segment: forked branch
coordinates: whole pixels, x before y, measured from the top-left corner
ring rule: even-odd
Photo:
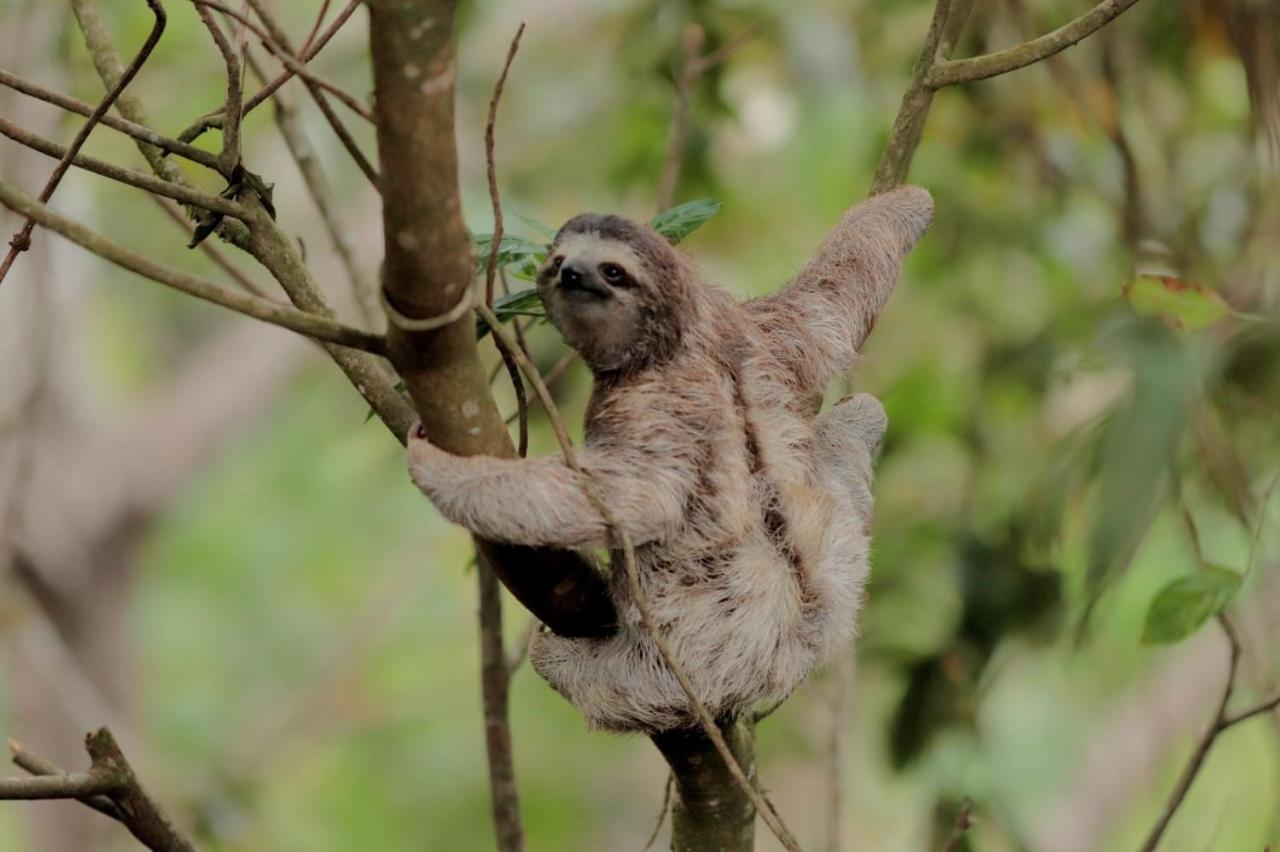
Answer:
[[[228,289],[212,281],[166,267],[141,254],[132,251],[57,213],[4,181],[0,181],[0,204],[65,237],[78,245],[123,268],[188,294],[260,320],[283,327],[315,339],[378,354],[385,349],[383,337],[343,325],[335,320],[276,303],[252,294]]]
[[[86,737],[86,749],[91,759],[91,769],[82,773],[65,773],[49,762],[27,752],[14,741],[8,742],[13,762],[30,773],[32,777],[0,779],[0,800],[75,799],[123,824],[139,842],[154,852],[195,852],[195,846],[175,828],[158,804],[145,790],[109,730],[102,728]]]

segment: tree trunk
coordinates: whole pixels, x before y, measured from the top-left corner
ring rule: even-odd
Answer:
[[[653,736],[653,741],[669,764],[675,779],[675,794],[672,801],[672,836],[671,849],[675,852],[747,852],[754,848],[755,810],[745,793],[737,784],[712,743],[700,729],[667,732]],[[754,725],[747,720],[740,719],[721,725],[726,740],[737,761],[754,783],[756,775],[754,753]]]

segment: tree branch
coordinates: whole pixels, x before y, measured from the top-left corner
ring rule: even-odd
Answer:
[[[99,77],[108,88],[114,87],[124,74],[124,68],[97,0],[71,0],[72,9]],[[180,168],[166,159],[163,150],[138,138],[136,145],[154,173],[165,181],[190,189],[191,185]],[[147,116],[141,102],[126,92],[116,99],[115,107],[128,121],[143,127],[150,127],[152,123]],[[217,229],[219,236],[242,249],[247,245],[248,235],[243,225],[236,220],[224,219]],[[194,218],[198,215],[188,204],[188,213]]]
[[[971,82],[1007,73],[1045,59],[1079,42],[1110,22],[1136,3],[1138,0],[1104,0],[1088,12],[1056,30],[1012,48],[972,58],[939,62],[929,72],[926,82],[931,89]]]
[[[375,328],[384,320],[377,303],[376,283],[361,271],[354,246],[337,214],[337,202],[312,145],[308,139],[291,93],[281,90],[274,97],[276,124],[303,179],[304,186],[317,210],[347,276],[366,327]],[[251,57],[250,64],[257,70],[257,65]]]
[[[260,0],[248,0],[249,4],[267,29],[268,36],[255,26],[249,26],[262,39],[264,46],[286,66],[301,78],[316,104],[345,148],[376,190],[381,186],[377,171],[365,156],[325,97],[324,91],[332,93],[351,109],[369,121],[373,121],[373,115],[363,104],[341,90],[312,77],[295,55],[287,35]],[[207,2],[224,9],[208,0],[192,0],[192,2]],[[235,15],[242,21],[244,16]]]
[[[317,39],[311,40],[303,50],[300,59],[303,63],[310,62],[341,28],[358,7],[362,4],[363,0],[351,0]],[[294,71],[286,66],[284,70],[246,101],[242,110],[242,116],[251,112],[273,95],[276,91],[294,76]],[[224,113],[220,110],[199,119],[180,134],[179,138],[186,142],[192,141],[209,128],[221,128]]]
[[[237,218],[243,218],[244,213],[240,205],[230,199],[211,195],[192,189],[188,185],[170,182],[141,172],[119,166],[82,154],[76,154],[71,163],[78,167],[115,181],[164,197],[178,201],[188,206],[220,213]],[[0,118],[0,133],[16,142],[49,157],[62,157],[69,149]]]
[[[49,200],[93,129],[146,62],[163,33],[166,22],[166,13],[158,0],[146,0],[155,18],[153,26],[146,40],[134,58],[77,132],[71,143],[66,149],[39,195],[39,200],[44,203]],[[30,237],[36,223],[29,217],[26,222],[10,241],[10,250],[0,265],[0,283],[4,279],[19,253],[30,247]]]
[[[17,743],[9,741],[15,764],[36,774],[30,778],[0,780],[0,799],[57,799],[74,798],[122,823],[143,845],[155,852],[195,852],[195,846],[177,831],[157,803],[148,795],[110,732],[104,727],[86,737],[86,748],[92,763],[87,773],[62,774],[49,762],[24,752]]]
[[[196,5],[196,11],[222,57],[226,71],[226,99],[223,112],[221,168],[224,174],[230,174],[240,162],[240,129],[242,113],[243,71],[235,49],[210,10],[203,5]]]
[[[0,180],[0,203],[107,260],[130,271],[196,297],[315,339],[379,354],[386,348],[382,337],[343,325],[330,318],[291,308],[250,294],[227,289],[214,282],[163,266],[138,253],[133,252],[77,223],[63,217],[6,182]]]
[[[136,140],[177,155],[211,169],[221,171],[221,166],[217,155],[178,140],[166,137],[147,127],[108,113],[101,117],[100,124],[130,136]],[[33,98],[83,116],[91,116],[94,110],[93,106],[77,99],[48,89],[0,68],[0,84]]]
[[[384,262],[382,275],[385,298],[399,315],[420,319],[443,316],[463,299],[473,275],[470,238],[462,220],[454,134],[453,85],[455,70],[452,49],[453,0],[370,0],[369,9],[379,153],[384,174],[395,177],[383,185]],[[393,322],[388,332],[389,354],[410,393],[428,437],[454,454],[513,456],[514,448],[490,392],[476,346],[473,319],[468,313],[450,325],[430,331],[409,331]],[[553,631],[566,636],[605,636],[615,629],[616,615],[604,581],[579,553],[513,546],[479,541],[482,556],[513,594]]]

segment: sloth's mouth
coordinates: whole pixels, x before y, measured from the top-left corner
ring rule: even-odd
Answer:
[[[558,283],[558,288],[569,295],[591,301],[598,301],[611,298],[612,294],[608,287],[588,276],[579,276],[571,280],[561,279]]]

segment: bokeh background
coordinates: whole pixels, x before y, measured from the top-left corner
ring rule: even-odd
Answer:
[[[961,799],[972,796],[978,819],[966,842],[981,850],[1132,849],[1147,833],[1222,689],[1227,646],[1212,622],[1172,646],[1141,642],[1148,606],[1162,586],[1198,569],[1185,515],[1191,515],[1207,562],[1248,574],[1231,605],[1247,646],[1237,701],[1274,690],[1280,602],[1280,506],[1268,488],[1280,467],[1280,185],[1277,181],[1280,7],[1264,0],[1144,0],[1100,34],[1049,63],[939,94],[909,178],[935,194],[937,213],[850,383],[883,399],[892,424],[879,468],[873,580],[857,650],[811,681],[759,728],[761,775],[806,848],[825,848],[837,828],[846,849],[936,849]],[[56,575],[108,623],[102,638],[87,637],[89,674],[150,785],[209,850],[491,849],[479,695],[475,586],[466,534],[442,522],[404,476],[401,450],[317,349],[141,281],[41,231],[1,291],[4,500],[26,499],[28,534],[54,553],[85,512],[110,511],[125,464],[164,471],[202,417],[218,423],[218,439],[164,495],[120,570]],[[674,101],[673,74],[685,25],[700,22],[712,48],[755,24],[759,32],[699,83],[679,200],[715,196],[724,208],[684,244],[708,275],[746,297],[770,291],[796,270],[842,210],[865,194],[933,6],[884,0],[506,1],[464,3],[459,22],[458,135],[467,221],[477,234],[491,228],[481,137],[492,84],[518,22],[529,23],[499,113],[497,153],[509,229],[528,238],[584,209],[652,216]],[[531,850],[640,849],[659,812],[666,769],[647,740],[595,734],[526,667],[513,680],[515,758]],[[1162,848],[1245,850],[1280,842],[1280,721],[1271,714],[1234,729],[1219,741]],[[81,690],[49,688],[66,663],[9,578],[0,578],[1,730],[28,744],[62,731],[61,760],[79,767],[74,733],[97,721]],[[221,65],[189,5],[173,0],[165,39],[131,89],[170,136],[222,101]],[[64,4],[0,0],[0,66],[94,102],[102,89]],[[173,266],[220,274],[144,195],[79,172],[70,174],[54,206]],[[274,184],[279,214],[349,318],[358,317],[322,228],[265,106],[246,121],[246,162]],[[376,200],[295,81],[290,85],[366,274],[375,273],[381,243]],[[1207,285],[1245,315],[1183,332],[1133,313],[1124,288],[1146,271]],[[995,0],[976,4],[956,56],[1005,47],[1081,14],[1084,2]],[[77,806],[1,803],[0,851],[44,849]],[[315,62],[323,75],[362,96],[371,89],[362,12]],[[2,115],[66,142],[79,122],[4,90]],[[143,2],[110,2],[104,8],[124,54],[142,41],[151,21]],[[2,174],[35,193],[53,163],[0,141]],[[181,372],[192,351],[218,347],[259,360],[197,376]],[[579,423],[590,377],[576,365],[554,387],[568,420]],[[87,151],[142,168],[128,139],[99,128]],[[319,4],[279,0],[279,12],[300,42]],[[535,326],[528,339],[545,369],[565,351],[553,330]],[[533,452],[555,452],[543,414],[533,414]],[[24,453],[48,487],[15,488]],[[508,602],[509,637],[524,631],[527,616]],[[506,412],[515,400],[502,376],[495,391]],[[371,128],[352,121],[359,142],[373,152]]]

